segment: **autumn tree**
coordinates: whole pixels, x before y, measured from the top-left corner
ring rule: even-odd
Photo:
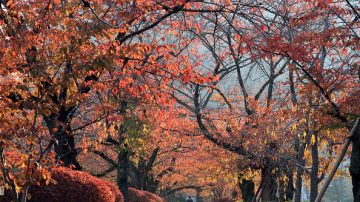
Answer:
[[[142,175],[149,179],[168,169],[186,171],[180,166],[175,168],[173,158],[165,162],[162,170],[150,171],[161,153],[174,146],[165,144],[189,139],[185,134],[195,134],[207,139],[203,146],[223,154],[230,152],[236,155],[239,184],[244,200],[275,200],[277,191],[281,200],[291,199],[293,190],[291,181],[295,172],[296,190],[295,201],[299,201],[302,177],[310,173],[311,201],[316,200],[319,183],[331,166],[332,159],[327,159],[322,152],[336,153],[334,146],[340,143],[359,115],[358,97],[359,93],[358,34],[359,14],[355,4],[349,1],[341,2],[314,0],[304,2],[283,0],[269,2],[220,0],[216,1],[114,1],[56,0],[43,2],[28,2],[0,1],[0,51],[0,117],[2,124],[0,142],[1,166],[4,182],[11,187],[15,201],[26,201],[27,191],[30,185],[42,180],[50,182],[49,172],[44,167],[59,164],[81,170],[77,157],[81,149],[87,150],[90,144],[92,151],[102,156],[102,152],[95,142],[117,149],[116,161],[107,161],[118,170],[118,184],[126,195],[130,163],[137,162]],[[350,170],[353,180],[355,201],[359,201],[359,144],[357,131],[352,139],[353,145]],[[156,118],[163,120],[160,113],[176,115],[180,123],[164,128],[155,127]],[[202,147],[192,145],[180,161],[197,154],[192,150],[205,151]],[[164,145],[154,147],[164,131],[170,132]],[[209,152],[200,152],[197,161],[215,154]],[[184,148],[175,146],[170,156]],[[216,163],[223,164],[234,164],[228,159]],[[137,145],[142,140],[154,141],[148,145],[144,143]],[[140,155],[132,159],[130,150]],[[153,131],[143,132],[148,125],[152,127]],[[85,133],[90,126],[94,135]],[[261,182],[255,184],[255,178],[260,176]],[[185,136],[171,139],[177,133]],[[143,188],[148,186],[143,183],[137,183]],[[187,113],[176,113],[185,109]],[[205,141],[195,138],[198,143]]]
[[[185,24],[183,28],[197,38],[203,48],[189,47],[190,52],[187,56],[194,60],[192,65],[197,66],[202,74],[208,73],[219,78],[220,82],[216,82],[205,85],[199,84],[197,78],[190,78],[182,83],[188,86],[173,85],[176,90],[175,99],[182,105],[194,113],[200,128],[205,136],[215,143],[234,152],[252,159],[260,159],[265,160],[264,169],[271,169],[271,164],[276,167],[289,162],[292,158],[275,152],[279,147],[279,140],[288,140],[287,145],[298,136],[285,128],[292,124],[287,114],[291,108],[286,102],[291,100],[296,105],[296,89],[294,82],[310,82],[305,89],[316,87],[321,96],[309,102],[305,107],[318,112],[325,109],[328,113],[319,113],[323,115],[315,119],[308,120],[309,127],[307,129],[305,142],[311,143],[312,159],[311,179],[312,183],[311,200],[315,200],[318,189],[318,183],[323,177],[329,164],[325,162],[321,176],[319,170],[318,140],[321,136],[331,149],[334,145],[333,136],[317,134],[326,131],[327,125],[336,125],[333,121],[318,123],[318,119],[331,120],[328,115],[334,116],[342,122],[349,118],[353,120],[357,113],[357,108],[348,109],[346,103],[343,104],[345,111],[341,112],[340,108],[333,100],[343,92],[353,91],[345,97],[357,95],[359,91],[352,87],[357,84],[355,52],[349,50],[356,44],[357,36],[352,26],[349,33],[349,23],[344,19],[353,19],[353,10],[351,4],[346,4],[316,1],[302,2],[278,1],[270,4],[253,2],[242,3],[238,2],[217,15],[184,16]],[[239,87],[228,93],[221,92],[230,87],[230,82],[221,82],[226,79],[237,79]],[[254,149],[243,143],[255,137],[262,139],[265,144],[259,147],[250,144]],[[290,92],[286,95],[286,85],[282,82],[286,79],[280,76],[285,73],[289,74]],[[250,83],[254,76],[265,77],[263,84]],[[300,176],[304,169],[303,157],[299,157],[300,164],[293,164],[299,168]],[[268,120],[270,116],[276,117],[280,120],[289,120],[286,124]],[[217,96],[221,104],[211,103],[211,98]],[[266,152],[276,156],[259,155],[259,151],[264,151],[264,147]],[[298,152],[303,153],[304,144],[300,143]],[[343,22],[330,24],[330,22],[338,22],[341,18]],[[236,90],[241,92],[240,96],[236,96]],[[313,15],[314,8],[319,15]],[[286,160],[279,165],[279,159]],[[244,102],[238,104],[239,97]],[[230,138],[225,138],[230,135],[237,134]],[[353,86],[346,88],[343,84]],[[288,139],[284,135],[292,135]],[[233,142],[237,138],[241,142]],[[209,57],[204,57],[206,51]],[[258,91],[252,92],[258,86]],[[334,110],[328,110],[329,105]],[[264,171],[264,177],[269,174]],[[196,50],[198,57],[194,57]],[[256,74],[252,73],[259,68]],[[345,14],[346,18],[340,16]],[[263,134],[258,136],[253,134]],[[300,182],[301,178],[296,179]]]
[[[82,169],[76,158],[78,152],[72,131],[72,121],[79,107],[88,97],[91,89],[100,90],[107,87],[108,83],[101,76],[111,73],[123,75],[126,79],[119,82],[122,87],[129,86],[134,82],[133,76],[148,72],[156,72],[161,76],[165,71],[155,65],[140,69],[135,69],[138,62],[144,59],[149,63],[156,59],[152,57],[144,57],[149,51],[164,51],[165,47],[163,49],[155,44],[151,45],[144,45],[140,42],[128,42],[134,37],[153,28],[166,18],[182,9],[187,1],[181,2],[153,2],[123,1],[119,2],[63,1],[56,0],[44,2],[23,2],[1,1],[1,63],[2,88],[1,90],[2,108],[6,110],[11,109],[21,114],[27,111],[34,115],[32,128],[41,127],[43,120],[49,132],[49,138],[45,139],[41,136],[31,132],[27,132],[30,143],[21,137],[8,130],[2,137],[9,137],[2,140],[7,143],[12,136],[19,137],[19,141],[34,150],[32,138],[39,139],[38,145],[39,151],[37,156],[42,157],[54,147],[57,163],[63,162],[65,166],[73,166],[77,169]],[[9,179],[7,166],[12,163],[5,161],[7,151],[12,148],[6,143],[2,143],[3,171],[7,179],[6,183],[13,183],[14,198],[18,198],[20,183],[16,184],[14,178]],[[27,167],[35,163],[35,155],[28,155]],[[22,191],[22,200],[26,200],[26,192]],[[44,144],[48,145],[45,150],[41,150]],[[121,68],[127,65],[129,70]],[[14,125],[14,129],[23,127]],[[8,79],[12,74],[14,79]],[[38,117],[43,118],[37,122]],[[3,116],[8,116],[4,111]],[[29,183],[26,179],[25,185]]]

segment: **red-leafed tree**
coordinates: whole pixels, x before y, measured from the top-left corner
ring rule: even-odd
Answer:
[[[338,3],[319,1],[296,2],[288,1],[274,1],[270,3],[251,2],[235,2],[231,7],[224,6],[222,14],[183,15],[184,23],[181,30],[186,30],[188,39],[192,39],[197,45],[187,47],[186,57],[192,58],[192,66],[197,67],[200,74],[209,74],[220,79],[219,82],[201,83],[195,78],[189,78],[183,85],[173,84],[174,96],[178,103],[193,113],[200,129],[205,137],[217,145],[247,158],[256,163],[249,167],[262,170],[262,183],[256,195],[265,200],[275,199],[276,190],[267,190],[272,183],[268,176],[280,167],[291,178],[294,167],[288,171],[287,165],[294,165],[298,171],[296,200],[300,200],[301,182],[304,171],[311,175],[311,189],[310,200],[314,201],[317,196],[319,182],[323,179],[331,162],[325,160],[319,155],[320,143],[325,143],[331,149],[349,134],[344,128],[352,128],[354,121],[359,114],[358,103],[354,98],[358,96],[358,62],[356,50],[358,39],[356,26],[358,19],[356,8],[350,2]],[[357,201],[356,153],[357,149],[356,138],[353,138],[353,152],[350,169],[354,180],[354,196]],[[310,148],[311,167],[310,172],[305,169],[304,149],[309,146]],[[295,160],[295,154],[290,155],[294,145],[299,158]],[[184,36],[179,32],[177,40],[181,41]],[[304,139],[296,137],[304,131]],[[254,192],[253,185],[248,192]],[[288,130],[292,125],[294,130]],[[208,9],[215,7],[210,5]]]
[[[159,44],[154,41],[150,44],[141,42],[147,38],[140,35],[156,26],[165,19],[181,10],[188,1],[147,2],[133,1],[61,1],[57,0],[42,2],[23,2],[1,1],[0,19],[2,40],[0,57],[1,67],[1,103],[3,122],[8,124],[3,124],[1,139],[2,168],[6,184],[11,185],[15,200],[26,200],[26,191],[32,182],[33,174],[43,158],[54,146],[56,163],[62,162],[66,166],[73,166],[77,169],[82,169],[76,158],[78,152],[73,134],[72,121],[77,114],[80,105],[88,99],[90,90],[101,91],[113,84],[114,78],[107,75],[117,75],[115,81],[118,86],[113,93],[121,96],[118,90],[135,94],[141,91],[148,93],[155,93],[148,89],[146,83],[159,78],[172,78],[178,74],[177,70],[172,66],[156,63],[158,57],[168,58],[168,46]],[[24,165],[20,163],[21,171],[26,178],[18,182],[12,172],[20,167],[12,162],[18,162],[19,158],[23,159]],[[147,77],[147,73],[151,73],[160,77]],[[136,77],[146,77],[144,81],[137,81]],[[130,41],[136,36],[140,36],[137,42]],[[45,126],[49,132],[38,129]],[[140,63],[146,64],[141,68],[137,68]],[[135,89],[134,83],[139,84]]]
[[[359,14],[357,4],[351,1],[339,2],[316,0],[303,1],[277,0],[269,2],[220,0],[216,1],[162,1],[124,0],[118,1],[51,0],[43,2],[0,1],[0,143],[0,166],[4,183],[11,191],[15,201],[26,201],[27,193],[31,185],[43,180],[50,182],[51,178],[47,168],[59,164],[81,170],[81,166],[77,159],[79,152],[88,150],[98,155],[112,165],[107,171],[117,170],[117,183],[127,200],[128,184],[144,189],[160,190],[166,187],[169,191],[188,186],[202,187],[218,183],[226,190],[235,184],[230,180],[221,181],[219,176],[229,178],[236,173],[243,200],[286,200],[294,198],[300,200],[303,176],[309,175],[311,202],[317,198],[319,185],[333,164],[336,148],[353,128],[350,173],[353,179],[354,201],[360,201],[359,127],[353,124],[360,113],[359,102]],[[189,173],[196,179],[187,184],[186,177]],[[215,166],[211,167],[196,163],[201,161]],[[219,169],[228,170],[228,174],[220,173]],[[197,165],[190,169],[186,162]],[[203,178],[207,175],[212,175],[212,180]],[[132,181],[128,181],[130,175],[134,175]]]

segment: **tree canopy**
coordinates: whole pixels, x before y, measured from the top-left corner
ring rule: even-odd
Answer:
[[[51,176],[52,169],[61,166],[87,171],[93,175],[115,181],[127,202],[130,187],[155,193],[170,200],[181,190],[196,190],[198,200],[234,198],[245,201],[300,200],[303,185],[310,187],[310,201],[321,201],[322,180],[328,178],[331,169],[336,171],[350,142],[353,146],[344,158],[350,161],[349,170],[353,183],[353,201],[360,201],[360,127],[357,121],[360,111],[359,20],[359,4],[355,1],[309,0],[305,1],[287,0],[256,1],[214,0],[69,0],[24,1],[0,0],[0,164],[1,172],[0,183],[4,185],[15,201],[25,201],[31,198],[30,187],[57,183]],[[337,175],[342,175],[347,170],[338,170]]]

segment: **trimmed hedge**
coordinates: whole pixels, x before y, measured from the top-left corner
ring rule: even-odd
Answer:
[[[223,198],[215,200],[215,202],[235,202],[235,200],[230,198]]]
[[[29,201],[32,202],[100,202],[124,202],[123,195],[115,184],[97,178],[85,172],[77,171],[62,167],[58,168],[54,168],[51,172],[51,175],[57,184],[51,183],[47,186],[43,185],[39,186],[34,185],[30,187],[29,193],[31,197]],[[150,192],[135,189],[130,187],[128,191],[128,202],[165,202],[165,200],[158,196]],[[10,190],[6,190],[4,201],[11,201]]]
[[[70,202],[80,202],[84,201],[91,202],[123,202],[123,198],[121,193],[117,187],[109,182],[99,179],[85,172],[77,171],[61,167],[63,168],[57,168],[52,170],[52,177],[58,184],[50,184],[47,186],[37,187],[33,187],[31,194],[31,201],[56,202],[61,202],[65,201]]]
[[[128,202],[165,202],[165,200],[158,196],[150,192],[139,190],[129,187],[128,194]]]
[[[117,187],[113,184],[109,182],[99,179],[85,172],[77,171],[72,170],[68,168],[56,168],[51,171],[52,178],[56,181],[56,184],[52,183],[47,186],[43,185],[39,186],[34,185],[30,187],[29,193],[31,197],[29,201],[32,202],[101,202],[124,202],[123,197],[121,193]],[[5,201],[11,201],[10,190],[6,191]]]

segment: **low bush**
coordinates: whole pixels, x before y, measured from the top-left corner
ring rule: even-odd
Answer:
[[[235,202],[235,200],[230,198],[223,198],[215,200],[215,202]]]
[[[34,185],[29,189],[30,202],[106,202],[123,202],[123,195],[115,184],[100,179],[93,176],[86,172],[76,171],[66,168],[54,168],[51,172],[52,179],[54,179],[57,183],[51,183],[46,186],[44,184],[40,186]],[[130,187],[128,191],[128,202],[165,202],[165,200],[158,196],[150,192],[135,189]],[[11,201],[10,190],[7,189],[4,201]],[[223,202],[231,202],[229,201],[220,201]]]
[[[123,202],[123,197],[121,193],[117,187],[111,183],[97,178],[85,172],[77,171],[72,170],[67,168],[56,168],[51,171],[52,177],[57,183],[51,183],[47,186],[43,185],[39,186],[34,185],[30,188],[29,193],[30,197],[30,202],[99,202]],[[7,190],[7,193],[5,197],[5,201],[10,201],[11,196],[9,196],[11,190]]]
[[[150,192],[139,190],[133,188],[129,188],[128,193],[128,202],[165,202],[165,200],[158,196]]]

